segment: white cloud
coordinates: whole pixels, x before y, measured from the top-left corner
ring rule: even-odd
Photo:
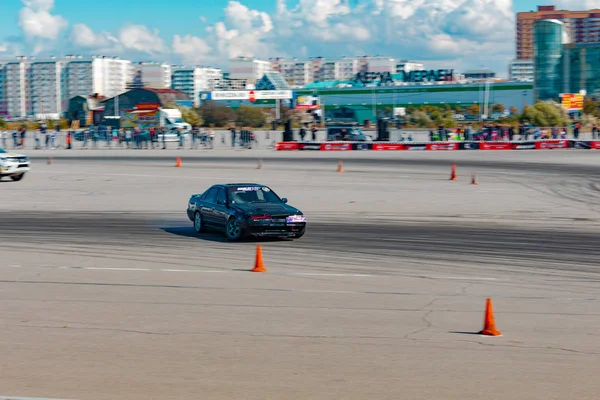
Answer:
[[[56,40],[63,29],[67,27],[68,23],[62,16],[50,14],[55,4],[53,0],[23,0],[24,7],[20,10],[19,17],[19,27],[21,28],[26,39],[31,40]],[[42,45],[38,42],[35,47]]]
[[[151,54],[162,52],[166,50],[162,39],[157,29],[151,30],[147,27],[142,25],[125,25],[120,31],[118,36],[120,44],[126,49]]]
[[[119,44],[119,40],[107,32],[97,33],[93,32],[91,28],[84,24],[77,24],[74,25],[70,35],[70,40],[75,46],[87,49],[95,49],[108,48]]]
[[[8,44],[6,43],[0,43],[0,53],[3,53],[8,51]]]
[[[556,0],[556,5],[558,9],[579,10],[600,9],[600,3],[596,0]]]
[[[209,55],[212,49],[206,42],[204,39],[190,35],[186,35],[182,37],[176,34],[173,39],[172,46],[173,53],[180,56],[185,63],[190,64],[203,64],[210,60]]]

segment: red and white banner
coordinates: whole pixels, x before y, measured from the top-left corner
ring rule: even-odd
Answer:
[[[278,142],[275,148],[277,149],[275,150],[299,150],[299,143],[297,142]]]
[[[459,150],[459,143],[430,143],[426,145],[426,149],[432,151],[442,151],[455,150]]]
[[[540,150],[541,149],[549,149],[568,148],[569,146],[569,141],[567,140],[548,140],[550,141],[536,142],[535,145],[536,149]]]
[[[352,150],[352,143],[338,143],[332,142],[334,143],[322,143],[321,146],[321,151],[345,151]]]
[[[405,146],[402,144],[382,143],[374,143],[372,146],[372,150],[379,151],[394,151],[405,150]]]
[[[511,150],[511,143],[505,142],[506,143],[500,142],[480,142],[479,145],[479,149],[482,150]]]

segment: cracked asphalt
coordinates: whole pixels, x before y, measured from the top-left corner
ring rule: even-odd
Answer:
[[[33,171],[21,182],[0,181],[0,349],[0,396],[76,399],[447,399],[598,399],[600,344],[599,192],[600,182],[592,173],[600,160],[595,152],[482,152],[454,154],[344,154],[346,174],[335,173],[337,156],[223,151],[183,157],[183,168],[172,168],[172,152],[56,152],[52,164],[34,162]],[[266,183],[309,216],[308,234],[298,241],[274,240],[227,243],[219,233],[196,235],[184,213],[188,197],[214,183],[234,180]],[[487,297],[493,302],[499,337],[480,337]],[[262,246],[267,274],[251,273],[257,243]],[[459,181],[448,181],[449,162],[457,160]],[[477,169],[480,185],[470,185],[470,171]],[[52,153],[30,151],[40,161]],[[263,159],[263,169],[254,169],[257,154]]]

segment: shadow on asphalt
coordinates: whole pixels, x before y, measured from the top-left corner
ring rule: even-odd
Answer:
[[[185,226],[187,227],[177,227],[159,228],[167,233],[178,236],[212,242],[225,243],[235,243],[228,240],[223,233],[215,231],[211,231],[204,233],[198,233],[191,227]],[[248,236],[238,243],[254,243],[277,242],[285,242],[292,241],[291,239],[266,237],[262,238],[258,237]]]

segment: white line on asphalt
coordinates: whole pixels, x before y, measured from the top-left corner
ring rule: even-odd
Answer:
[[[458,280],[475,280],[490,281],[494,281],[498,280],[495,278],[475,277],[439,277],[433,276],[435,277],[427,277],[425,278],[434,279],[439,279]]]
[[[22,266],[18,265],[9,265],[10,268],[22,268]]]
[[[374,275],[366,274],[353,274],[333,273],[289,273],[288,275],[312,276],[328,276],[349,277],[370,277]]]
[[[85,267],[81,269],[92,270],[109,270],[128,271],[151,271],[151,269],[137,268],[125,268],[105,267]]]

